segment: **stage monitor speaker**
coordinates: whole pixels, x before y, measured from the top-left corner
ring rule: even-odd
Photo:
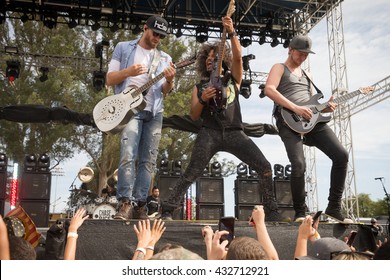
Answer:
[[[40,200],[50,200],[51,178],[51,173],[28,173],[26,172],[22,174],[20,189],[19,194],[19,200],[31,200],[35,199]]]
[[[235,182],[235,188],[234,192],[235,196],[235,203],[236,205],[241,204],[248,204],[252,205],[261,204],[262,202],[262,180],[258,179],[236,179]]]
[[[48,227],[49,215],[49,207],[50,203],[49,200],[21,200],[20,203],[21,206],[30,217],[33,221],[36,226],[39,227]]]
[[[291,185],[289,180],[279,180],[275,179],[274,182],[275,198],[278,205],[291,206],[293,205],[291,190]]]
[[[224,204],[213,204],[215,205],[209,204],[197,204],[196,209],[196,219],[199,220],[218,220],[222,217],[224,216]]]
[[[167,200],[168,199],[171,192],[172,191],[175,184],[178,180],[181,177],[179,176],[173,176],[163,175],[159,175],[158,179],[157,186],[159,189],[160,196],[160,200],[163,202]]]
[[[280,212],[280,216],[284,219],[282,220],[286,220],[291,219],[289,220],[294,221],[295,212],[293,207],[291,206],[279,206],[278,209],[279,214]]]
[[[7,178],[7,173],[5,172],[0,172],[0,199],[4,199],[6,198],[6,194]]]
[[[207,203],[212,204],[223,204],[224,202],[224,182],[223,178],[199,178],[196,182],[196,200],[197,204]]]
[[[5,208],[4,210],[5,206],[5,201],[2,199],[0,199],[0,214],[3,218],[4,217],[4,213],[5,211],[4,212]]]
[[[246,205],[236,205],[235,208],[235,217],[240,221],[249,221],[249,219],[251,216],[255,205],[250,205],[244,204]]]

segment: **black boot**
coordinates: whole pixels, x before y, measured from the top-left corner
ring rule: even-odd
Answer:
[[[148,215],[147,215],[146,202],[139,202],[136,204],[138,205],[133,208],[133,219],[135,219],[144,220],[149,219]]]
[[[278,222],[283,221],[283,218],[278,211],[278,207],[274,194],[272,186],[272,178],[266,178],[264,179],[263,180],[263,203],[265,214],[265,220],[267,221],[271,221]]]
[[[125,198],[121,200],[118,205],[118,212],[115,214],[114,219],[116,219],[127,220],[132,219],[133,209],[133,204],[126,198]]]

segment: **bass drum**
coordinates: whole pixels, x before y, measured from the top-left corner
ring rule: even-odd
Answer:
[[[114,207],[108,204],[104,204],[97,206],[94,210],[92,216],[93,219],[113,219],[116,213],[116,211]]]

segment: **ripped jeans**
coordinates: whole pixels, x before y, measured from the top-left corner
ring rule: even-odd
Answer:
[[[118,170],[117,197],[119,201],[125,198],[137,202],[146,202],[146,200],[154,171],[155,171],[158,152],[158,148],[161,136],[163,114],[159,113],[154,116],[150,111],[141,111],[133,116],[121,133],[120,144],[121,144],[120,153],[120,158]]]

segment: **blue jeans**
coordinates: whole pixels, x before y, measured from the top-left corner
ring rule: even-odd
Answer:
[[[306,134],[303,138],[297,133],[291,130],[284,122],[281,116],[277,114],[277,126],[279,130],[279,134],[284,144],[292,167],[291,174],[291,188],[294,208],[296,212],[303,214],[305,207],[305,173],[306,169],[303,145],[314,146],[319,149],[332,160],[332,166],[330,176],[330,185],[328,201],[329,201],[328,207],[339,211],[341,207],[341,200],[344,189],[347,171],[348,159],[348,154],[346,150],[342,145],[334,133],[326,123],[318,123],[313,130]]]
[[[117,196],[118,200],[126,199],[137,202],[146,202],[146,200],[151,183],[152,175],[155,171],[158,152],[158,148],[161,137],[163,114],[159,113],[154,116],[150,111],[143,111],[134,115],[121,133],[121,138],[120,159],[118,171]]]

